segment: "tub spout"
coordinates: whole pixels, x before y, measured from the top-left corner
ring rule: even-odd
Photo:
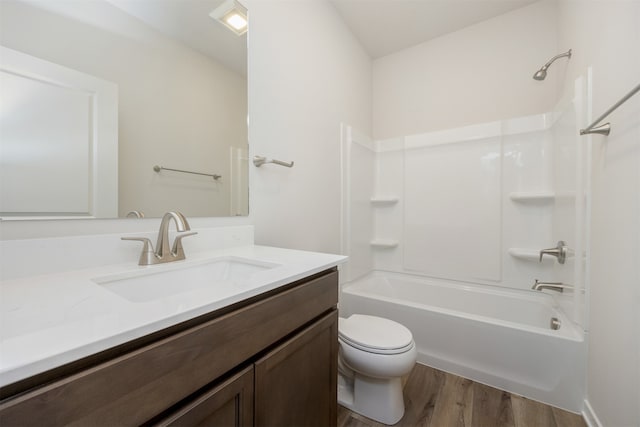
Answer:
[[[571,285],[565,284],[561,282],[542,282],[537,279],[532,287],[533,290],[541,291],[544,289],[553,290],[562,293],[566,289],[571,290],[575,288]]]

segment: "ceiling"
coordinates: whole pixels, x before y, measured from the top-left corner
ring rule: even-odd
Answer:
[[[426,41],[533,3],[538,0],[330,0],[352,32],[372,58],[378,58],[421,43]]]
[[[378,58],[424,42],[533,3],[539,0],[329,0],[352,32],[372,58]],[[106,0],[127,13],[134,16],[152,27],[217,60],[238,73],[246,76],[246,36],[237,36],[207,15],[224,0],[198,0],[194,1],[158,0],[149,1],[131,0]]]
[[[106,0],[128,14],[137,18],[153,28],[212,58],[217,60],[227,67],[246,77],[247,60],[246,35],[238,36],[220,23],[209,17],[209,13],[225,0],[199,0],[195,1],[157,0],[150,1],[130,0]]]
[[[210,12],[220,5],[225,0],[107,0],[103,1],[77,0],[20,0],[36,7],[118,33],[125,27],[122,17],[129,15],[157,31],[218,61],[228,68],[243,76],[247,75],[247,35],[238,36],[209,16]],[[118,9],[126,14],[118,13]]]
[[[378,58],[424,42],[434,38],[463,28],[532,3],[539,0],[329,0],[347,25],[373,59]],[[217,60],[227,67],[246,77],[247,62],[246,35],[237,36],[221,24],[209,17],[209,13],[223,2],[222,0],[105,0],[113,5],[159,31]],[[75,0],[23,0],[44,8],[86,19],[86,5]]]

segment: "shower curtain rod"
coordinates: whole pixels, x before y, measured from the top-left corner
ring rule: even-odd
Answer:
[[[591,124],[584,129],[580,129],[580,135],[590,134],[594,134],[609,135],[611,127],[610,123],[606,123],[602,125],[598,126],[597,125],[616,109],[639,91],[640,91],[640,84],[635,87],[621,99],[606,111]]]

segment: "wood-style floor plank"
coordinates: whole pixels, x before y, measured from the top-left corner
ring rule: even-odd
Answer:
[[[581,415],[576,414],[553,407],[552,411],[557,427],[585,427],[585,422]]]
[[[451,375],[446,375],[444,385],[438,397],[435,407],[431,425],[440,426],[470,427],[472,424],[472,419],[474,404],[474,395],[473,382],[467,379]]]
[[[430,425],[436,403],[441,393],[445,380],[445,373],[419,364],[416,364],[410,374],[404,389],[405,410],[405,414],[399,425],[406,427],[426,427]]]
[[[581,416],[456,376],[417,363],[409,376],[404,390],[405,410],[404,416],[396,426],[401,427],[587,427]],[[338,427],[384,427],[384,425],[352,412],[345,408],[339,406],[338,419]]]
[[[556,427],[556,423],[553,416],[552,407],[520,396],[513,395],[511,398],[513,409],[516,421],[516,427],[539,426],[545,426]]]
[[[507,392],[478,383],[473,383],[474,393],[472,423],[473,427],[515,427],[513,410],[511,402],[511,395]]]

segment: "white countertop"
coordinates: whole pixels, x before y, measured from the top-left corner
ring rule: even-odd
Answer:
[[[347,258],[343,256],[251,245],[246,246],[187,254],[187,260],[153,266],[139,266],[134,262],[10,280],[0,282],[0,386],[4,386],[179,323],[274,289],[345,262]],[[232,288],[205,290],[193,290],[164,297],[147,302],[132,302],[110,291],[92,279],[141,271],[155,272],[201,264],[207,260],[220,257],[236,257],[278,265],[254,274],[245,282]]]

